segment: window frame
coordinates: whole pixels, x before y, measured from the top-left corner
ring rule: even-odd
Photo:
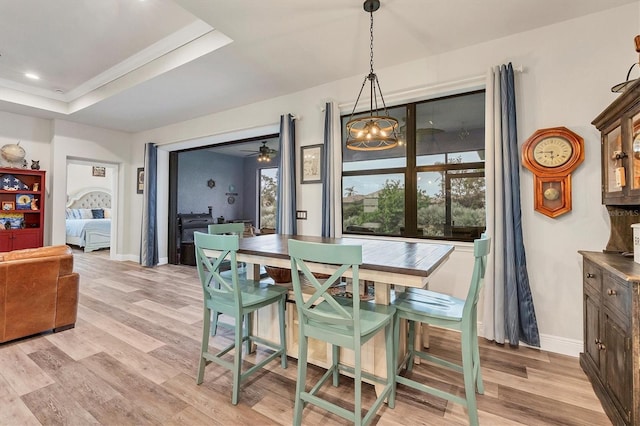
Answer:
[[[381,236],[395,238],[414,238],[456,241],[473,241],[474,237],[462,237],[454,236],[451,231],[452,226],[451,179],[466,177],[485,177],[486,161],[479,161],[464,163],[449,163],[417,166],[416,129],[416,107],[421,104],[456,97],[486,93],[486,89],[479,89],[446,96],[431,98],[394,106],[389,108],[406,107],[406,131],[405,135],[406,143],[406,166],[363,170],[341,171],[340,181],[341,195],[341,227],[343,235],[362,235],[364,232],[350,231],[344,225],[344,177],[359,177],[389,174],[404,174],[404,225],[400,231],[400,235],[367,232],[366,235]],[[445,236],[425,235],[418,234],[418,182],[417,175],[422,172],[443,172],[445,199]],[[344,119],[351,114],[345,114],[340,116],[341,132],[344,136]],[[457,170],[466,170],[468,173],[448,173]],[[445,160],[448,154],[456,154],[455,152],[445,153]],[[343,169],[344,157],[340,162]],[[344,146],[344,138],[341,145]]]

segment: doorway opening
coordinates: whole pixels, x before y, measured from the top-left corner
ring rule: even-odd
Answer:
[[[67,176],[66,183],[65,226],[65,242],[73,248],[82,250],[86,253],[109,251],[109,257],[115,259],[117,243],[117,186],[119,166],[115,164],[101,162],[97,160],[77,159],[68,158],[66,169]]]

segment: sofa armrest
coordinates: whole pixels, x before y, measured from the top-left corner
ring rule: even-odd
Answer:
[[[58,283],[57,302],[54,329],[66,328],[74,325],[77,318],[77,312],[79,288],[79,274],[74,272],[70,274],[61,276],[58,279]]]

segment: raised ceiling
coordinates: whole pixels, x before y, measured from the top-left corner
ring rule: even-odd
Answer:
[[[0,0],[0,110],[50,118],[57,118],[132,132],[149,129],[297,91],[339,79],[366,73],[368,64],[368,15],[363,12],[361,0],[326,0],[322,2],[287,0],[256,1],[252,0]],[[638,0],[485,0],[481,2],[472,0],[382,0],[382,7],[375,15],[375,51],[376,69],[479,43],[629,3]],[[29,80],[23,75],[27,72],[37,73],[41,80]]]

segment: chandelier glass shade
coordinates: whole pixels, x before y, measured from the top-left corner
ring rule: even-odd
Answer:
[[[373,69],[373,12],[380,8],[380,0],[366,0],[363,5],[364,10],[370,14],[370,73],[365,77],[349,120],[346,125],[347,131],[346,148],[353,150],[369,151],[390,149],[398,146],[398,120],[389,115],[382,93],[377,76]],[[369,82],[370,94],[370,106],[368,115],[364,115],[356,118],[354,116],[359,101],[367,82]],[[381,102],[381,108],[378,103],[378,94]]]

